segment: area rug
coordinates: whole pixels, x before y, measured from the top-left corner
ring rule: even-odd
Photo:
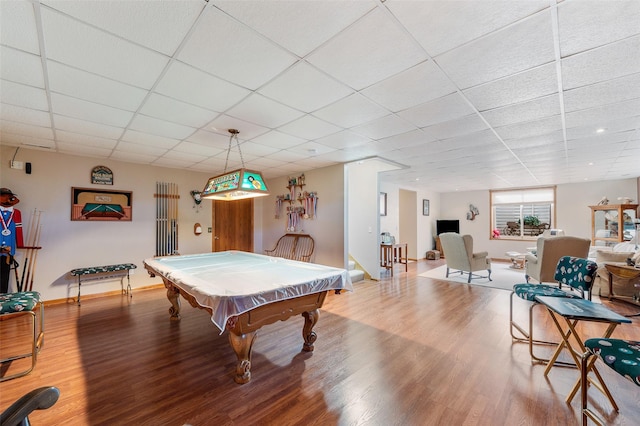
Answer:
[[[514,284],[526,282],[524,275],[524,269],[516,269],[510,268],[511,263],[493,262],[492,267],[491,282],[486,278],[473,278],[470,284],[475,285],[500,289],[511,291]],[[458,273],[450,273],[449,278],[445,278],[446,272],[446,264],[420,274],[417,276],[455,282],[463,284],[467,284],[468,274],[461,275]],[[486,277],[488,271],[478,271],[478,275]]]

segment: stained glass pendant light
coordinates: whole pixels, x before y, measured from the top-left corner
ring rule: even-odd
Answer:
[[[228,201],[238,200],[269,195],[267,186],[260,172],[246,169],[242,155],[238,138],[239,131],[236,129],[229,129],[230,136],[225,165],[224,172],[220,175],[209,178],[205,187],[201,194],[201,198]],[[241,158],[242,168],[233,171],[227,172],[228,160],[234,138]]]

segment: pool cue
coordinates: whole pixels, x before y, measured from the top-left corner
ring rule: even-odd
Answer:
[[[35,260],[35,255],[34,248],[37,244],[37,240],[39,237],[39,233],[41,212],[37,212],[34,210],[35,223],[35,227],[31,228],[32,223],[30,225],[28,242],[29,244],[25,257],[30,256],[31,261],[28,262],[28,266],[26,271],[26,275],[23,274],[22,280],[24,280],[21,287],[25,288],[24,286],[29,283],[30,278],[31,276],[31,282],[33,282],[32,273],[33,263]],[[25,260],[25,266],[27,263]]]
[[[28,289],[28,291],[33,291],[33,285],[35,274],[35,270],[38,250],[41,248],[37,246],[39,240],[41,227],[39,226],[37,229],[36,233],[36,237],[35,244],[37,245],[32,248],[33,252],[33,258],[32,256],[33,262],[29,265],[31,265],[31,271],[32,271]]]
[[[25,256],[23,260],[23,269],[20,279],[18,276],[17,265],[16,268],[16,284],[18,291],[22,291],[24,283],[25,273],[29,258],[29,238],[31,237],[33,225],[35,214],[35,208],[33,213],[30,217],[29,226],[25,235],[27,235],[27,243],[26,247],[21,247],[25,249]]]

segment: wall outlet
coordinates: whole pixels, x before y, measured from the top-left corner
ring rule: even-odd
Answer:
[[[24,168],[24,164],[23,162],[15,161],[11,161],[10,163],[10,167],[13,169],[17,169],[21,170]]]

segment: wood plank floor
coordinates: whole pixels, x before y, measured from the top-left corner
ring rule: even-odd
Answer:
[[[298,317],[262,328],[253,348],[252,382],[242,386],[233,382],[235,357],[225,334],[220,336],[205,312],[183,303],[181,323],[170,322],[164,289],[138,290],[131,301],[120,295],[85,300],[82,306],[63,304],[46,306],[46,341],[35,370],[28,376],[0,383],[0,409],[4,409],[17,398],[36,387],[51,385],[59,387],[62,395],[55,406],[30,416],[33,425],[298,425],[573,425],[579,421],[579,397],[569,405],[563,400],[579,375],[576,369],[554,368],[546,380],[543,375],[544,366],[531,364],[526,344],[513,344],[508,330],[509,291],[417,277],[420,273],[443,264],[443,260],[412,262],[406,274],[399,266],[392,278],[355,283],[356,292],[329,295],[315,329],[319,336],[313,353],[301,353],[303,319]],[[610,425],[638,425],[640,414],[640,389],[601,365],[601,371],[621,410],[616,414],[603,396],[592,388],[589,401]],[[639,317],[631,324],[618,327],[613,337],[640,339]],[[557,334],[546,312],[540,310],[537,333],[554,339]],[[2,324],[2,356],[16,344],[8,321]],[[579,327],[584,336],[602,335],[605,326],[591,323]],[[620,313],[631,314],[639,309],[619,303],[605,303]],[[524,321],[527,305],[516,305]]]

